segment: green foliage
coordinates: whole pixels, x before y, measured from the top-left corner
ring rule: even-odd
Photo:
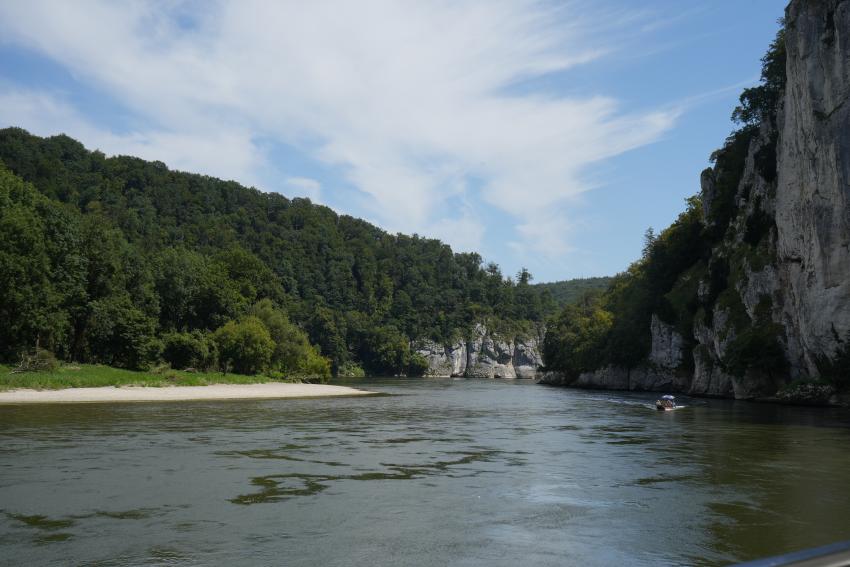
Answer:
[[[569,280],[547,283],[533,284],[533,287],[540,289],[544,293],[548,292],[552,303],[548,303],[547,298],[541,294],[541,301],[550,305],[547,313],[552,312],[569,304],[576,303],[588,292],[593,291],[603,291],[611,284],[612,278],[608,277],[593,277],[589,278],[580,278]]]
[[[366,376],[365,372],[362,367],[355,363],[351,361],[347,361],[340,366],[338,370],[338,376],[348,378],[362,378]]]
[[[407,369],[407,376],[414,376],[418,377],[423,376],[429,367],[427,359],[419,353],[411,353],[409,359]]]
[[[758,131],[755,127],[747,126],[731,134],[727,139],[723,147],[712,154],[711,159],[715,164],[714,195],[707,214],[708,227],[706,236],[713,242],[719,242],[725,235],[731,221],[737,212],[736,202],[735,198],[745,169],[747,153],[751,142]]]
[[[393,326],[381,326],[375,327],[359,328],[357,353],[366,370],[370,375],[389,376],[407,373],[411,360],[411,355],[409,341],[406,336]]]
[[[137,334],[153,319],[155,336],[212,331],[242,317],[266,298],[330,360],[334,371],[351,360],[372,371],[407,373],[410,354],[399,344],[420,339],[451,340],[482,320],[542,322],[554,305],[548,292],[534,285],[527,270],[520,271],[516,282],[503,276],[497,264],[484,265],[479,254],[457,254],[437,240],[385,232],[361,220],[342,215],[303,199],[290,199],[204,176],[171,171],[162,164],[124,156],[108,158],[65,136],[38,138],[18,128],[0,129],[0,157],[9,169],[0,169],[0,314],[9,327],[0,330],[0,358],[11,360],[38,341],[64,359],[81,361],[134,360],[123,364],[142,364],[148,354],[109,353],[110,344],[125,350],[101,316],[105,305],[132,315]],[[278,370],[297,368],[278,341],[271,365]],[[393,340],[393,348],[376,348],[369,327]],[[291,347],[315,362],[317,354],[303,354],[304,341],[298,338]],[[180,357],[172,348],[167,356]]]
[[[204,333],[197,330],[190,332],[167,332],[162,337],[163,345],[162,358],[174,368],[183,369],[189,368],[206,369],[215,365],[216,359],[216,343],[208,339]]]
[[[52,350],[62,350],[60,344],[67,340],[71,330],[70,314],[63,300],[65,295],[79,295],[79,284],[82,279],[82,267],[78,257],[66,252],[77,236],[73,221],[62,207],[45,199],[30,185],[17,178],[0,165],[0,322],[0,357],[14,360],[16,353],[40,344]],[[65,224],[69,224],[68,231],[72,234],[52,236]]]
[[[259,318],[250,315],[238,321],[229,321],[213,333],[213,339],[216,343],[219,355],[219,363],[223,371],[231,371],[241,374],[253,375],[268,369],[275,348],[275,344],[268,330]]]
[[[762,59],[761,85],[751,88],[745,89],[740,97],[740,105],[733,110],[732,120],[743,125],[756,125],[775,116],[777,106],[786,81],[786,59],[785,30],[783,25],[769,47],[768,51]]]
[[[769,309],[751,322],[735,286],[746,276],[746,269],[759,270],[773,260],[769,239],[774,221],[757,200],[746,224],[743,245],[731,246],[727,237],[732,221],[740,214],[738,197],[748,198],[749,188],[741,184],[751,144],[757,134],[766,133],[771,137],[754,153],[755,167],[767,183],[776,179],[776,134],[770,136],[785,80],[785,53],[784,30],[780,30],[762,61],[762,83],[757,87],[745,90],[732,118],[742,126],[728,137],[723,147],[711,155],[715,167],[707,173],[712,177],[712,190],[705,195],[711,200],[704,203],[697,197],[689,198],[687,209],[670,227],[658,234],[651,229],[645,234],[643,256],[625,272],[616,276],[598,300],[597,307],[567,308],[550,322],[544,353],[547,367],[573,374],[581,370],[613,364],[631,367],[645,361],[650,349],[650,323],[653,313],[676,328],[686,340],[686,347],[693,346],[693,327],[695,319],[711,326],[716,311],[722,309],[729,317],[729,326],[736,332],[725,363],[736,373],[755,366],[769,373],[781,373],[786,366],[779,334],[781,328],[770,321]],[[606,330],[589,313],[598,308],[610,314],[610,324]]]
[[[198,329],[214,329],[243,312],[246,306],[247,298],[240,294],[238,282],[230,278],[225,265],[197,252],[180,248],[165,249],[158,257],[155,275],[156,290],[161,302],[160,323],[163,328],[179,330]]]
[[[36,348],[32,352],[22,353],[20,361],[13,371],[13,373],[30,372],[44,372],[48,373],[55,372],[59,367],[59,362],[53,353],[44,349]]]
[[[611,286],[603,296],[604,307],[613,314],[613,322],[606,344],[605,359],[619,365],[630,367],[639,363],[647,356],[651,344],[650,329],[651,315],[655,313],[668,322],[675,322],[678,311],[695,307],[696,282],[691,279],[687,282],[680,282],[682,275],[707,254],[703,233],[701,201],[693,197],[687,200],[687,208],[672,225],[647,242],[643,258],[631,266],[627,272],[616,277]]]
[[[605,355],[606,340],[612,327],[612,314],[601,307],[599,296],[587,295],[581,303],[568,305],[557,317],[552,320],[544,341],[543,350],[544,361],[547,368],[561,371],[571,378],[575,378],[582,372],[597,368]]]
[[[267,382],[271,379],[266,375],[255,375],[251,376],[229,373],[225,375],[219,372],[187,372],[175,370],[159,373],[134,371],[98,365],[79,364],[81,365],[60,365],[56,370],[19,373],[12,373],[12,368],[0,365],[0,391],[17,388],[56,389],[83,387],[124,386],[147,386],[151,387],[174,386],[195,386],[226,383],[241,384]]]
[[[88,322],[87,344],[90,360],[121,368],[134,369],[144,369],[157,360],[162,348],[162,342],[157,338],[155,320],[147,316],[132,303],[127,295],[109,297],[95,301],[90,304],[90,315]]]
[[[743,376],[747,370],[753,368],[765,372],[770,376],[777,376],[786,373],[789,365],[780,342],[782,326],[770,320],[770,300],[767,296],[756,308],[755,320],[737,333],[726,349],[723,362],[727,369],[734,375]]]
[[[316,348],[310,344],[307,334],[289,321],[285,312],[276,308],[270,299],[263,299],[249,310],[249,314],[260,320],[267,329],[274,344],[274,348],[270,361],[270,367],[287,375],[324,381],[330,377],[331,373],[330,361],[320,355]]]

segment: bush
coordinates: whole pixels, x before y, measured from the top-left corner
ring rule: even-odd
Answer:
[[[810,405],[829,405],[831,398],[836,394],[836,388],[831,384],[818,381],[807,381],[799,380],[789,384],[780,390],[776,396],[780,401],[791,404]]]
[[[214,351],[205,336],[199,330],[191,333],[180,333],[176,332],[166,333],[163,337],[163,359],[176,369],[196,368],[206,369],[214,364]]]
[[[269,366],[273,369],[289,375],[308,379],[312,381],[325,381],[331,377],[330,361],[321,355],[315,346],[311,345],[306,332],[290,322],[285,312],[275,307],[271,300],[263,299],[250,309],[250,314],[260,320],[268,331],[274,345]]]
[[[217,345],[219,354],[219,363],[223,371],[231,371],[242,374],[257,374],[267,369],[269,365],[275,345],[267,329],[258,318],[250,316],[242,319],[238,322],[230,321],[215,331],[213,339]]]
[[[724,363],[731,373],[738,376],[743,376],[748,369],[753,368],[765,371],[770,377],[786,374],[789,365],[779,338],[783,330],[781,325],[771,320],[772,301],[769,296],[763,295],[755,309],[754,320],[747,326],[742,328],[739,322],[736,326],[734,314],[729,319],[738,330],[736,335],[727,348],[724,357]],[[737,315],[743,321],[746,317],[746,313]]]
[[[362,367],[356,363],[351,361],[348,361],[341,364],[338,369],[337,374],[339,377],[350,378],[363,378],[366,374]]]
[[[12,371],[13,373],[30,372],[53,372],[58,369],[59,363],[54,354],[48,350],[37,348],[30,352],[21,354],[21,360],[18,366]]]
[[[410,356],[407,371],[408,376],[413,376],[420,377],[424,375],[429,368],[429,363],[425,357],[418,353],[412,353]]]
[[[296,370],[295,375],[303,381],[323,383],[327,382],[331,376],[331,365],[330,360],[322,356],[315,347],[310,347],[306,353],[306,357],[302,360],[298,369]]]

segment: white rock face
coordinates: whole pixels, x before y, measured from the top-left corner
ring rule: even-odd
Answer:
[[[414,350],[425,357],[429,364],[429,368],[425,375],[430,377],[451,376],[460,376],[465,372],[467,361],[466,343],[462,341],[449,345],[444,345],[438,344],[432,341],[422,341],[416,345]]]
[[[422,341],[414,345],[414,350],[423,356],[428,360],[429,366],[426,376],[435,377],[449,377],[502,378],[509,379],[538,377],[538,368],[543,364],[540,352],[542,329],[537,332],[538,336],[507,339],[493,334],[483,325],[479,324],[473,329],[470,340],[462,340],[450,345],[443,345],[428,341]]]
[[[684,340],[681,334],[677,332],[673,326],[661,321],[657,315],[653,313],[651,321],[651,332],[652,340],[649,358],[650,363],[657,366],[673,369],[679,367],[684,357]]]
[[[788,6],[786,17],[787,24],[788,80],[780,127],[776,213],[780,275],[785,286],[784,325],[788,333],[788,349],[792,364],[801,375],[818,376],[816,358],[833,356],[847,338],[850,327],[850,102],[850,4],[837,0],[815,2],[795,1]]]

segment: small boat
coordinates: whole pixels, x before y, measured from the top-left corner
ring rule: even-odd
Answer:
[[[677,408],[674,396],[670,395],[664,395],[659,399],[655,402],[657,410],[662,411],[668,411],[673,410]]]

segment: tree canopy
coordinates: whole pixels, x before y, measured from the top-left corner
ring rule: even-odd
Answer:
[[[411,340],[449,341],[465,335],[476,323],[488,321],[518,333],[544,320],[556,307],[549,290],[529,284],[533,276],[523,268],[515,281],[476,253],[454,253],[446,243],[416,235],[390,234],[370,224],[300,198],[292,199],[206,176],[173,171],[162,164],[125,156],[108,158],[63,135],[40,139],[19,128],[0,129],[0,314],[7,323],[0,331],[0,356],[8,360],[38,344],[65,359],[141,368],[165,357],[175,365],[195,366],[224,363],[255,372],[258,367],[238,363],[229,337],[243,337],[266,370],[307,372],[318,365],[316,356],[329,358],[332,369],[354,365],[376,373],[414,372],[423,365],[410,350]],[[267,360],[259,328],[262,324],[275,344]]]

